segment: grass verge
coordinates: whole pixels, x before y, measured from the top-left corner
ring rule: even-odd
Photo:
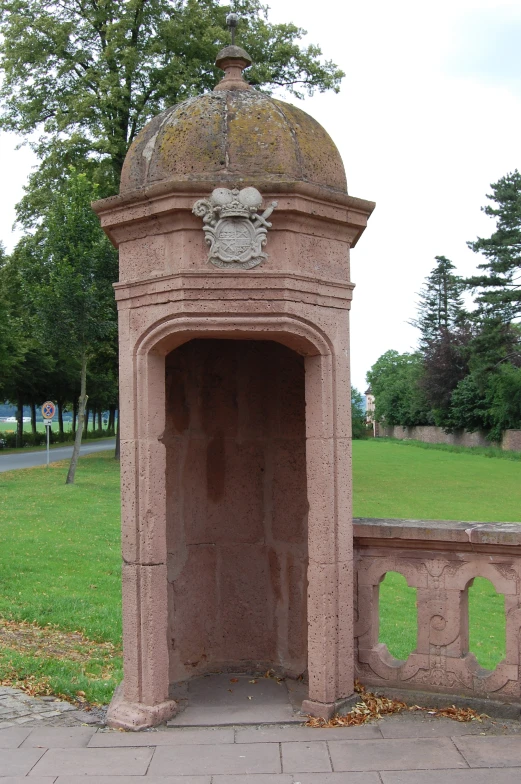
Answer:
[[[516,461],[488,459],[484,456],[436,449],[419,449],[409,443],[373,439],[353,442],[354,515],[358,517],[432,519],[491,522],[521,522],[521,464]]]
[[[516,451],[504,450],[499,447],[468,447],[456,445],[444,444],[433,444],[411,439],[376,438],[377,443],[389,443],[407,446],[414,446],[423,449],[440,451],[458,454],[463,454],[491,458],[495,458],[516,461],[521,461],[521,452]]]
[[[121,676],[121,631],[119,497],[119,466],[110,452],[87,456],[80,460],[75,485],[65,485],[67,463],[63,462],[40,468],[1,473],[0,481],[0,617],[8,621],[25,622],[48,632],[53,629],[71,636],[71,644],[84,653],[83,657],[71,656],[71,646],[43,645],[29,650],[0,633],[0,681],[36,679],[56,693],[73,698],[81,691],[89,702],[107,702]],[[107,642],[111,647],[98,647]]]

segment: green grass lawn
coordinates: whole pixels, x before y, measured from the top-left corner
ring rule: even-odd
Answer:
[[[121,676],[121,629],[119,501],[119,467],[111,452],[81,458],[75,485],[64,485],[67,463],[0,474],[0,680],[44,683],[54,693],[72,696],[83,691],[88,701],[107,702]],[[356,516],[515,521],[521,518],[521,463],[487,458],[466,453],[451,453],[386,442],[358,441],[354,443],[354,510]],[[488,581],[476,579],[470,591],[471,648],[483,666],[492,667],[504,656],[504,628],[503,597],[496,594]],[[415,646],[415,591],[404,586],[403,577],[390,573],[381,585],[381,637],[395,657],[404,658]],[[24,622],[13,631],[8,622]]]
[[[118,653],[121,643],[119,467],[111,452],[80,459],[75,485],[65,485],[67,463],[63,462],[46,467],[0,473],[0,618],[37,623],[41,628],[50,623],[67,632],[81,631],[89,640],[115,644]],[[41,656],[13,653],[10,647],[2,647],[3,638],[0,633],[0,680],[15,669],[21,678],[46,676],[54,692],[73,696],[82,690],[90,700],[106,702],[121,676],[121,658],[106,655],[106,646],[99,646],[99,652],[85,661],[73,662],[70,655],[62,658],[43,652]]]
[[[353,442],[354,515],[360,517],[376,517],[511,522],[521,521],[521,462],[487,457],[464,450],[453,452],[387,441],[368,440]],[[496,592],[488,580],[477,577],[469,591],[470,648],[484,668],[492,669],[505,655],[504,597]],[[380,586],[380,638],[396,658],[405,658],[416,647],[416,590],[407,586],[403,577],[395,573],[389,573]]]
[[[353,442],[354,515],[359,517],[433,519],[491,522],[521,522],[521,462],[486,457],[472,454],[469,450],[457,453],[433,449],[420,449],[413,445],[371,439]]]
[[[0,431],[6,431],[15,433],[16,429],[16,423],[12,422],[0,422]],[[36,426],[38,432],[45,432],[45,426],[43,421],[37,421]],[[72,421],[64,421],[64,432],[70,432],[72,428]],[[24,431],[28,432],[32,430],[29,422],[24,422]],[[58,422],[56,417],[53,421],[53,429],[56,430],[58,429]]]

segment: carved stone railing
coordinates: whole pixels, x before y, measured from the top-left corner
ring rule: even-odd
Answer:
[[[355,654],[357,677],[365,684],[464,695],[516,703],[521,702],[520,673],[521,631],[521,524],[369,519],[355,519]],[[468,589],[475,577],[486,577],[498,592],[505,595],[506,633],[506,657],[492,671],[481,668],[473,653],[469,652]],[[417,647],[405,661],[394,659],[384,643],[379,643],[379,585],[386,573],[391,571],[403,574],[409,586],[417,588]]]

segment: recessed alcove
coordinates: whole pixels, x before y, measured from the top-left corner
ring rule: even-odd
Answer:
[[[263,340],[194,339],[171,351],[165,358],[165,388],[166,506],[170,684],[204,673],[221,670],[252,672],[270,668],[285,675],[298,676],[307,668],[307,516],[305,386],[304,357],[275,341]]]

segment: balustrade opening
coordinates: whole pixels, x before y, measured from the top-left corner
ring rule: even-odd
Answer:
[[[379,587],[379,643],[385,643],[390,654],[397,659],[406,660],[411,652],[415,651],[417,644],[417,628],[416,589],[408,586],[404,576],[396,572],[391,571],[386,573]]]
[[[491,582],[485,578],[477,577],[468,585],[469,639],[469,648],[482,668],[492,670],[506,657],[506,633],[505,596],[497,592]]]

